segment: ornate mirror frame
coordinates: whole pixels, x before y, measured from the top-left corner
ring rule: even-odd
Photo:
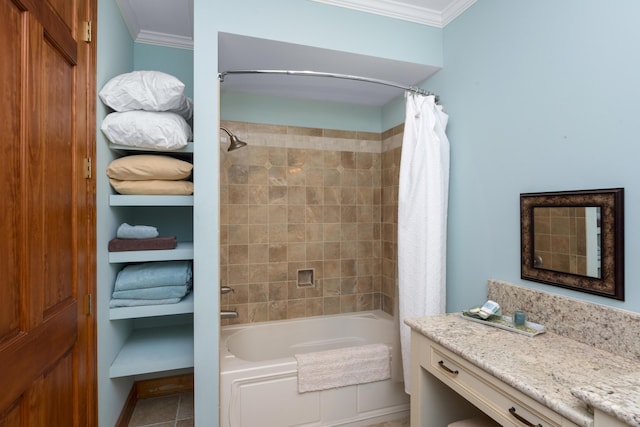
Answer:
[[[614,188],[612,189],[527,193],[520,194],[521,236],[521,278],[619,300],[624,300],[624,188]],[[556,208],[573,207],[600,207],[600,277],[594,277],[545,269],[535,266],[537,260],[534,254],[534,208],[542,207]]]

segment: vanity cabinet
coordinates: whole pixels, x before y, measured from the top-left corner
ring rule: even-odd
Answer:
[[[412,376],[413,380],[411,398],[411,426],[442,426],[462,418],[460,408],[466,404],[462,398],[504,426],[523,427],[521,426],[564,427],[577,425],[465,360],[413,330],[412,335]],[[440,385],[433,382],[440,382],[456,394],[438,392]],[[421,404],[425,401],[429,401],[428,408]],[[438,411],[437,421],[432,411]]]
[[[109,308],[109,320],[116,329],[118,322],[126,322],[130,332],[109,368],[109,378],[116,378],[169,371],[194,367],[193,342],[193,327],[192,316],[194,309],[194,290],[177,303],[173,304]],[[179,260],[194,260],[193,241],[193,195],[130,195],[110,194],[109,199],[109,206],[115,216],[131,224],[155,225],[160,222],[168,227],[172,224],[178,225],[167,234],[162,227],[158,227],[161,235],[176,234],[178,243],[176,249],[114,252],[108,252],[108,262],[118,271],[131,263]],[[135,154],[156,154],[167,155],[189,161],[193,160],[193,143],[181,150],[169,152],[147,151],[134,148],[130,149],[120,146],[110,145],[111,151],[118,157]]]

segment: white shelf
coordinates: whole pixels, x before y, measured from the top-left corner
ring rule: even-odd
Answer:
[[[162,250],[128,251],[118,252],[109,252],[109,263],[115,263],[144,262],[157,261],[186,260],[192,260],[194,255],[193,242],[178,242],[176,249]]]
[[[150,148],[142,147],[136,147],[109,143],[109,148],[113,151],[138,151],[148,153],[168,154],[175,153],[193,153],[193,142],[188,142],[186,146],[182,148],[175,150],[155,150]]]
[[[194,299],[193,292],[191,292],[182,299],[179,303],[173,304],[155,305],[132,307],[121,307],[109,309],[109,316],[110,320],[116,320],[136,318],[173,315],[180,314],[193,313]]]
[[[193,206],[194,200],[194,195],[127,195],[113,194],[109,196],[109,202],[110,206]]]
[[[111,365],[109,373],[111,378],[188,368],[194,367],[193,342],[193,326],[189,324],[165,327],[135,329],[129,337]]]

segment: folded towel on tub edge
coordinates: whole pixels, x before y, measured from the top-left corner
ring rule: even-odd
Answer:
[[[390,356],[389,347],[383,343],[366,345],[295,355],[298,363],[298,389],[300,393],[346,386],[384,380],[390,378]]]

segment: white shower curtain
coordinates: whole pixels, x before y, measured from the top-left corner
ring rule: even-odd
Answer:
[[[448,117],[436,103],[434,96],[426,96],[406,92],[406,114],[399,175],[398,214],[398,268],[400,333],[405,391],[410,394],[410,328],[403,323],[405,318],[439,314],[445,313],[446,295],[446,234],[449,176],[449,142],[445,133]]]

